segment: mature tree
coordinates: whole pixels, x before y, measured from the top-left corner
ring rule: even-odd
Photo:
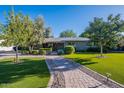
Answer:
[[[6,18],[7,22],[5,25],[0,25],[0,32],[1,30],[0,35],[1,33],[0,38],[1,39],[5,40],[2,43],[3,46],[15,46],[16,54],[16,60],[14,61],[18,62],[18,47],[29,47],[30,53],[35,45],[36,46],[37,46],[42,44],[44,39],[44,22],[42,17],[40,16],[36,17],[34,21],[31,20],[29,16],[25,16],[20,13],[18,13],[15,15],[13,10],[10,12],[9,12]]]
[[[45,30],[44,35],[45,38],[49,38],[54,37],[52,35],[52,31],[51,27],[47,27]]]
[[[100,48],[100,52],[102,57],[103,51],[103,47],[106,48],[111,49],[117,46],[118,42],[119,38],[120,40],[120,35],[122,34],[119,34],[123,31],[124,27],[124,22],[120,19],[120,15],[119,14],[115,16],[111,15],[109,15],[107,21],[105,21],[101,18],[94,18],[93,22],[91,22],[89,23],[89,27],[86,28],[85,32],[80,35],[81,36],[90,38],[91,40],[94,44],[95,45],[99,46]]]
[[[31,20],[29,16],[24,16],[23,23],[25,28],[24,31],[24,44],[20,47],[28,47],[30,52],[32,51],[33,43],[34,43],[33,39],[35,39],[34,36],[35,35],[34,32],[34,24],[32,20]]]
[[[23,35],[23,28],[24,30],[23,22],[23,18],[22,14],[19,13],[15,15],[13,9],[12,11],[8,13],[7,18],[6,16],[7,21],[6,25],[5,25],[1,28],[2,30],[1,29],[2,33],[2,38],[4,41],[3,40],[2,45],[7,46],[12,46],[10,45],[15,46],[16,50],[15,48],[16,52],[16,58],[15,62],[18,62],[18,46],[19,46],[23,45],[24,41],[23,43],[24,40]]]
[[[118,43],[118,47],[122,48],[123,46],[124,48],[124,36],[122,36],[119,41]]]
[[[73,30],[68,30],[64,31],[60,33],[60,37],[76,37],[76,33],[73,32]]]
[[[44,40],[44,32],[45,30],[44,25],[44,21],[42,16],[39,16],[35,18],[34,24],[34,28],[33,37],[32,36],[33,40],[32,43],[34,46],[41,45],[42,45],[42,44]]]
[[[24,36],[23,34],[24,38],[24,45],[23,43],[22,47],[28,47],[30,52],[31,53],[34,47],[40,45],[42,45],[44,38],[43,31],[44,33],[44,22],[42,17],[40,16],[36,17],[34,21],[31,20],[29,16],[24,16],[23,23],[25,28],[24,29]]]

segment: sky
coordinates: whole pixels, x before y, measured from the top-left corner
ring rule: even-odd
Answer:
[[[41,5],[37,6],[39,5],[32,6],[34,5],[17,5],[18,6],[14,6],[14,9],[15,13],[21,12],[22,13],[25,15],[29,15],[30,16],[32,20],[36,17],[40,15],[43,16],[45,24],[45,27],[50,27],[52,28],[52,32],[54,36],[54,37],[58,37],[60,33],[61,32],[69,29],[74,31],[77,35],[79,35],[83,32],[84,32],[86,27],[88,26],[90,21],[92,21],[94,17],[101,17],[106,20],[106,19],[108,15],[113,14],[115,15],[119,13],[121,14],[122,19],[124,19],[124,6],[105,6],[96,5],[98,6],[92,5],[93,6],[89,5],[76,6],[64,5],[56,5],[58,6],[50,5],[52,6]],[[0,22],[2,23],[6,23],[5,17],[4,16],[5,11],[6,13],[11,10],[11,6],[8,5],[8,6],[3,5],[2,7],[0,4]]]

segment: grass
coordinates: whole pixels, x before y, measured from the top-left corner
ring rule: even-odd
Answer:
[[[33,58],[27,57],[29,58],[22,58],[20,59],[21,63],[15,64],[13,62],[13,58],[5,59],[0,59],[0,87],[5,88],[40,88],[47,87],[47,86],[49,79],[50,75],[46,64],[45,62],[46,61],[41,58]]]
[[[101,75],[106,75],[106,73],[110,73],[111,75],[111,79],[112,79],[122,84],[124,84],[124,53],[112,53],[104,54],[105,58],[99,58],[95,57],[99,55],[98,54],[92,53],[86,53],[82,54],[76,54],[66,55],[63,57],[71,59],[83,65],[84,65],[89,68],[97,72],[103,74]]]

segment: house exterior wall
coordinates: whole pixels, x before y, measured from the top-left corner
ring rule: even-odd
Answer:
[[[79,41],[80,42],[76,41],[74,41],[70,42],[72,41],[68,42],[70,41],[66,42],[65,41],[64,46],[71,45],[73,45],[76,49],[78,51],[82,50],[86,50],[89,46],[88,47],[88,42],[82,41],[83,42]]]

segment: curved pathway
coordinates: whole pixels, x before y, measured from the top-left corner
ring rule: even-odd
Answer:
[[[75,63],[63,58],[59,56],[46,56],[46,62],[48,66],[51,73],[52,77],[53,80],[50,81],[49,86],[50,87],[59,87],[74,88],[104,88],[108,87],[108,86],[95,79],[89,75],[85,73],[80,69],[81,65]]]

